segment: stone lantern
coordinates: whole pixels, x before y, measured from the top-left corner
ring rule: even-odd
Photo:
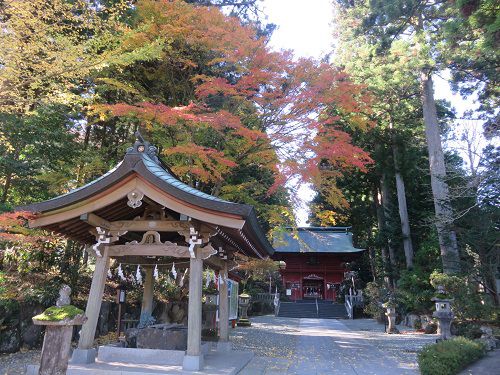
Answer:
[[[387,302],[382,305],[386,310],[385,316],[386,315],[388,319],[388,323],[387,332],[389,334],[399,334],[399,330],[396,327],[396,322],[395,324],[396,316],[396,306],[397,306],[393,296],[391,295],[388,300]]]
[[[243,293],[239,295],[239,304],[241,308],[241,315],[238,321],[238,326],[249,326],[252,324],[251,323],[248,318],[247,313],[250,301],[250,297],[251,296],[244,292]]]
[[[443,286],[437,286],[437,292],[436,296],[431,299],[434,301],[436,306],[436,310],[432,316],[438,319],[438,326],[441,337],[438,341],[442,340],[446,340],[451,338],[451,323],[454,317],[454,315],[451,309],[451,303],[454,299],[447,298],[447,294]]]

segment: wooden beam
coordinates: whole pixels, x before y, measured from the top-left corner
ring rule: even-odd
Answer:
[[[180,232],[189,231],[190,223],[185,221],[169,220],[132,220],[108,221],[93,213],[85,213],[80,216],[80,219],[90,225],[113,231],[149,231],[153,230],[159,232]]]
[[[123,220],[121,221],[116,221],[110,222],[110,229],[115,230],[124,231],[122,230],[131,231],[149,231],[153,230],[159,232],[181,232],[188,231],[189,233],[190,223],[189,222],[173,220]]]
[[[100,227],[104,229],[111,230],[111,223],[103,218],[95,214],[91,213],[85,213],[81,215],[80,216],[80,220],[84,221],[85,222],[94,227]]]
[[[132,245],[115,245],[109,246],[109,254],[111,257],[134,256],[163,256],[179,258],[190,258],[189,248],[186,246],[179,246],[175,244],[170,245],[146,244],[138,245],[134,244]]]
[[[109,246],[109,256],[113,257],[132,256],[162,256],[180,258],[190,258],[189,246],[181,246],[167,241],[165,244],[136,244],[114,245]],[[199,255],[204,259],[206,259],[216,254],[216,250],[209,244],[198,250]]]
[[[154,257],[132,256],[126,256],[122,257],[111,257],[117,262],[123,264],[129,264],[145,266],[156,266],[157,264],[159,270],[163,272],[168,271],[172,268],[172,263],[175,263],[175,266],[178,271],[182,270],[183,271],[187,268],[189,268],[189,259],[181,260],[177,258],[163,257]]]

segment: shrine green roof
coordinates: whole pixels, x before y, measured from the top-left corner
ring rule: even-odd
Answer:
[[[349,231],[350,227],[300,227],[295,229],[289,228],[284,232],[274,238],[273,245],[276,253],[299,253],[303,252],[314,253],[358,253],[365,250],[356,248],[353,245],[352,233]]]

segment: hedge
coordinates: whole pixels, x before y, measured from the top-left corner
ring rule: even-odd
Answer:
[[[424,347],[418,356],[418,362],[420,369],[422,375],[454,375],[467,366],[484,356],[485,350],[483,343],[473,341],[463,337],[458,337],[444,341]]]

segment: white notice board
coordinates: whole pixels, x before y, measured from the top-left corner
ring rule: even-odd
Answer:
[[[238,318],[238,306],[239,286],[238,282],[235,281],[230,279],[227,279],[228,286],[229,308],[229,320],[233,320]]]

